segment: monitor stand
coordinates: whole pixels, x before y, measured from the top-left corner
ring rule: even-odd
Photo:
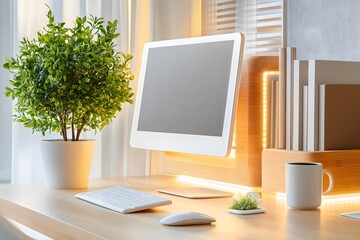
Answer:
[[[157,191],[159,192],[169,194],[182,197],[193,199],[200,199],[217,198],[232,197],[233,193],[216,190],[207,188],[199,187],[188,187],[186,188],[165,189],[161,189]]]

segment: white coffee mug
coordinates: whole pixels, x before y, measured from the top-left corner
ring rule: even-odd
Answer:
[[[296,162],[292,163],[286,163],[286,185],[287,205],[292,208],[297,209],[306,210],[315,209],[321,205],[322,195],[331,192],[333,188],[334,182],[334,178],[332,174],[329,170],[323,170],[323,167],[321,163],[307,162]],[[323,172],[327,174],[330,180],[328,189],[323,193],[323,183],[322,179]]]

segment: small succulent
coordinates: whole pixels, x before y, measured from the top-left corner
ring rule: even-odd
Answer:
[[[242,194],[238,194],[234,196],[233,204],[229,207],[230,209],[241,210],[246,210],[259,209],[258,205],[260,204],[261,200],[258,193],[256,192],[248,192],[250,193]]]

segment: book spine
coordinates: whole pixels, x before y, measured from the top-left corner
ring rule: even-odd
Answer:
[[[274,129],[275,135],[275,148],[279,148],[279,81],[276,81],[275,84],[275,89],[276,93],[275,98],[275,107],[276,105],[275,114],[275,131]]]
[[[279,51],[279,102],[279,108],[278,106],[279,112],[279,134],[278,132],[279,140],[279,146],[277,146],[281,149],[285,149],[286,145],[286,132],[285,134],[286,128],[286,76],[286,48],[280,48]]]
[[[293,94],[293,150],[303,150],[303,86],[308,84],[308,60],[294,60],[294,71]]]
[[[299,119],[302,114],[300,114],[300,101],[299,103],[300,97],[299,95],[300,91],[300,61],[295,59],[294,64],[294,74],[293,95],[293,133],[292,150],[299,151],[297,150],[302,150],[302,146],[301,137],[302,133],[300,133],[300,119]]]
[[[315,88],[316,90],[316,61],[314,60],[309,60],[309,64],[308,89],[308,103],[307,128],[307,150],[310,151],[316,151],[317,149],[317,140],[316,142],[318,131],[315,130],[315,125],[318,120],[318,114],[315,112],[316,110],[315,102],[317,94]]]
[[[277,123],[278,125],[278,77],[270,80],[270,125],[270,130],[269,134],[270,142],[269,147],[272,148],[276,148],[278,147],[277,138],[278,140],[277,134],[278,128]]]
[[[319,89],[319,151],[324,151],[324,136],[325,112],[325,89],[326,85],[324,84],[320,84]]]
[[[293,88],[294,78],[293,80],[294,74],[293,76],[294,69],[293,65],[296,55],[296,49],[294,48],[286,48],[286,108],[285,112],[286,116],[286,128],[285,132],[286,142],[286,149],[291,151],[292,147],[292,143],[293,125]]]
[[[306,85],[304,86],[303,87],[303,124],[303,151],[308,151],[307,145],[308,139],[308,102],[308,86]]]

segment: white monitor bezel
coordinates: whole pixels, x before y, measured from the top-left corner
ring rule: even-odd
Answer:
[[[241,33],[232,33],[226,34],[189,38],[151,42],[146,43],[143,49],[142,62],[137,89],[131,133],[130,142],[131,147],[154,150],[169,151],[216,156],[225,156],[229,154],[231,148],[231,144],[233,133],[233,129],[237,99],[240,86],[240,75],[243,58],[244,40],[244,35]],[[211,136],[184,134],[158,132],[140,131],[138,129],[141,102],[146,70],[146,66],[149,49],[153,48],[206,43],[224,41],[230,40],[234,42],[232,56],[227,98],[222,136]]]

